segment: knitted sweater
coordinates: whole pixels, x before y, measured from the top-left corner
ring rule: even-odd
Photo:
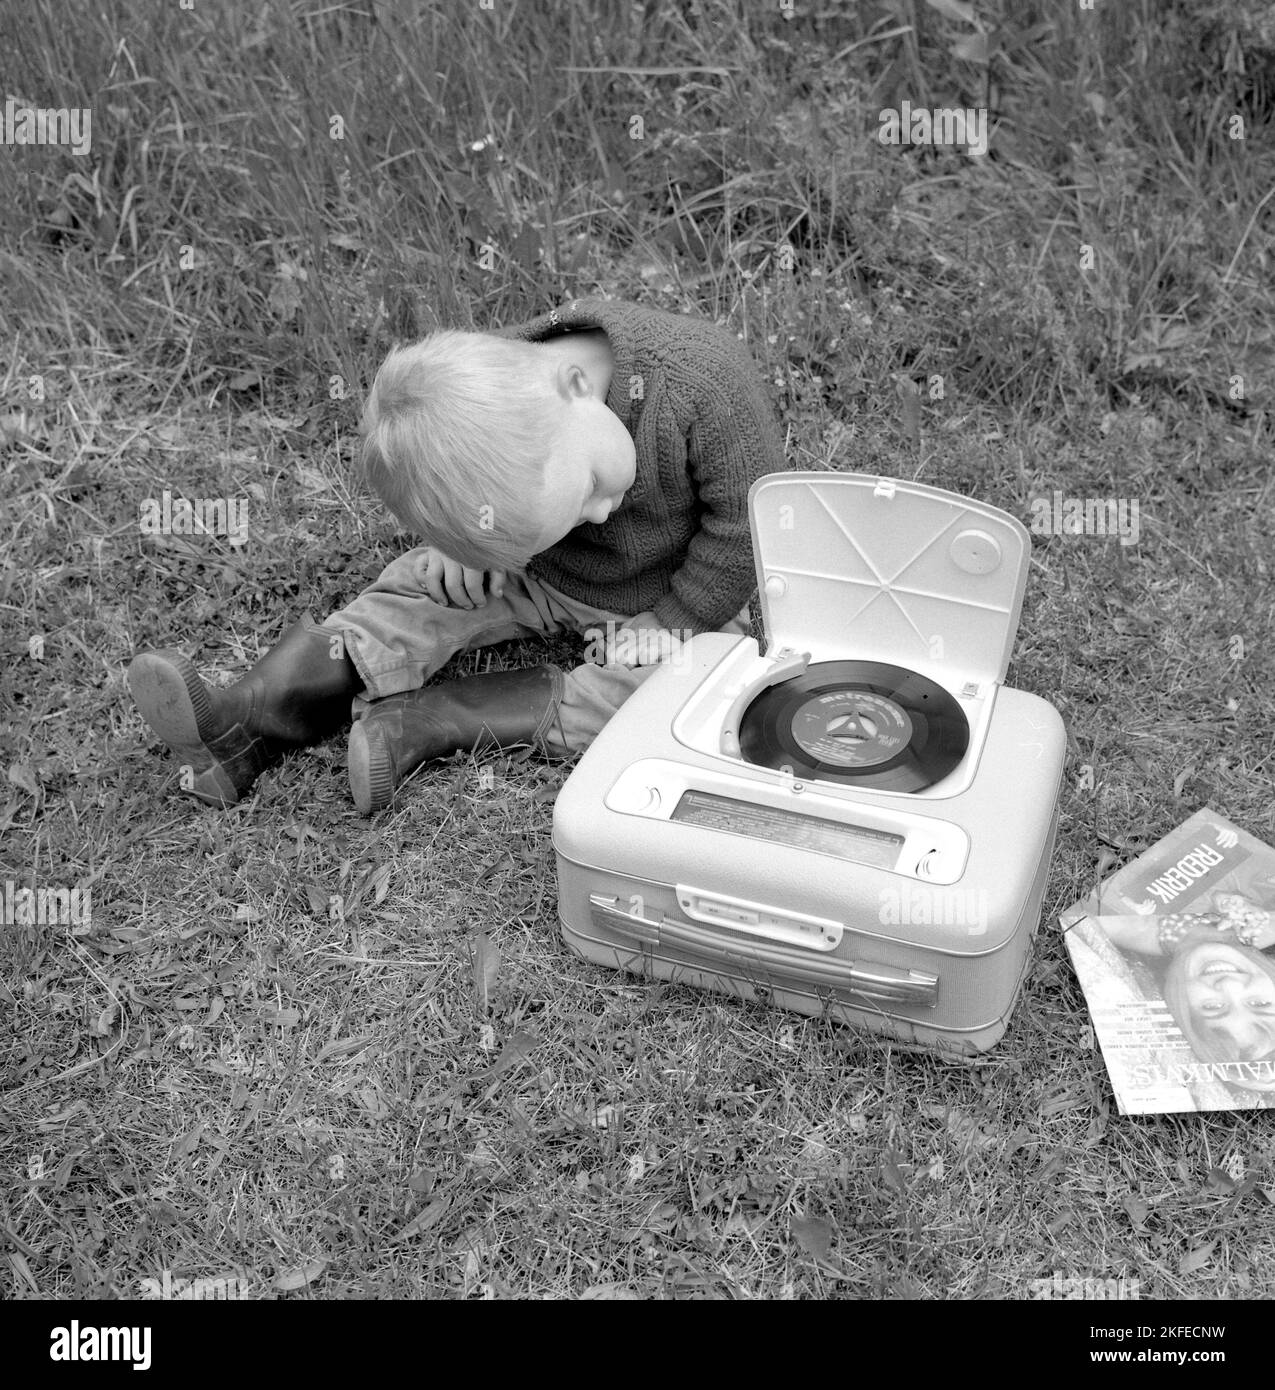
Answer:
[[[530,561],[527,571],[572,598],[628,617],[649,609],[663,628],[714,631],[739,612],[757,588],[746,497],[755,478],[788,468],[778,424],[755,361],[731,334],[705,320],[617,301],[577,300],[503,333],[535,343],[570,330],[602,329],[616,359],[605,403],[625,424],[636,445],[636,477],[620,504],[602,524],[584,523]]]

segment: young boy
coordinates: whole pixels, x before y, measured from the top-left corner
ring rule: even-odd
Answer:
[[[369,481],[404,527],[426,542],[392,562],[369,589],[322,624],[300,621],[236,686],[213,690],[177,651],[142,653],[129,666],[129,686],[144,719],[184,764],[183,788],[214,806],[234,804],[283,753],[333,734],[355,718],[347,756],[352,795],[365,815],[387,806],[396,787],[422,762],[463,750],[528,742],[559,758],[584,750],[627,696],[654,670],[651,657],[705,631],[748,632],[748,599],[756,587],[746,497],[755,478],[787,468],[778,426],[755,363],[732,335],[706,321],[615,301],[580,300],[499,334],[443,332],[392,353],[378,373],[363,416],[363,460]],[[608,660],[565,671],[550,665],[425,684],[458,650],[566,628],[604,639],[623,629],[634,635],[606,645]]]

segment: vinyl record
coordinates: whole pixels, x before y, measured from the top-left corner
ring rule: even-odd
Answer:
[[[918,673],[892,665],[863,661],[836,661],[813,664],[802,675],[766,689],[750,704],[740,724],[740,750],[745,760],[760,766],[791,770],[797,777],[832,781],[881,790],[915,792],[937,783],[959,764],[969,745],[968,721],[954,698],[939,685]]]

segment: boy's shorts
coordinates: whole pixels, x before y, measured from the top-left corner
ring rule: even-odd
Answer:
[[[346,647],[366,686],[364,699],[372,700],[420,688],[458,652],[526,636],[572,631],[604,639],[629,617],[593,607],[567,596],[525,573],[507,573],[502,597],[488,596],[484,606],[467,609],[437,604],[422,587],[427,547],[419,547],[392,561],[373,584],[346,607],[331,615],[323,626],[343,632]],[[628,696],[658,668],[654,664],[632,667],[586,662],[565,673],[564,690],[556,724],[544,741],[550,756],[567,757],[584,750]],[[748,606],[721,628],[726,633],[746,635],[751,631]]]

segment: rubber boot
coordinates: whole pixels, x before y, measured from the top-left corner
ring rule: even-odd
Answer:
[[[358,809],[368,816],[388,805],[396,788],[422,763],[462,750],[481,751],[489,747],[539,743],[552,725],[563,693],[563,673],[557,666],[545,665],[531,668],[492,672],[460,678],[372,702],[350,732],[348,761],[351,792]]]
[[[286,751],[318,742],[349,723],[351,700],[364,686],[337,630],[324,628],[307,617],[287,630],[276,645],[236,685],[220,691],[205,684],[187,657],[170,649],[138,654],[128,669],[128,682],[133,698],[148,725],[194,773],[193,785],[183,788],[203,802],[223,807],[235,804],[249,791],[259,774],[280,759]]]

